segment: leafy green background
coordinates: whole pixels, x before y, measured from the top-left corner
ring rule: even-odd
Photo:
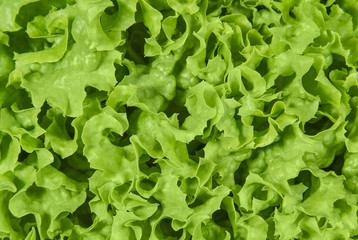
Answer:
[[[67,0],[0,0],[0,238],[13,240],[58,239],[117,239],[246,240],[277,239],[323,239],[327,240],[358,239],[358,72],[358,1],[352,0]]]

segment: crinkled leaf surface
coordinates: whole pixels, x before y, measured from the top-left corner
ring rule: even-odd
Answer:
[[[353,0],[60,0],[0,0],[0,240],[88,239],[195,240],[358,239],[358,2]]]

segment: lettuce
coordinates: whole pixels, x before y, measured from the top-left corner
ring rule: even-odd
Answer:
[[[358,3],[354,0],[286,0],[16,0],[1,0],[0,5],[0,131],[0,238],[13,240],[58,239],[184,239],[239,239],[257,240],[272,239],[358,239],[358,231]]]

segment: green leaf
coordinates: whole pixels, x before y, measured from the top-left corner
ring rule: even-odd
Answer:
[[[1,2],[0,7],[0,15],[4,16],[4,20],[0,24],[0,31],[5,32],[10,31],[8,32],[12,32],[20,30],[21,28],[16,22],[16,17],[18,14],[21,8],[22,7],[28,4],[39,1],[37,0],[23,0],[14,2],[12,1],[6,0]]]

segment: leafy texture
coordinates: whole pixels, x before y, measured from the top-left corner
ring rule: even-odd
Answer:
[[[358,239],[358,2],[353,0],[68,0],[0,0],[0,240],[84,239],[141,239],[222,240]]]

